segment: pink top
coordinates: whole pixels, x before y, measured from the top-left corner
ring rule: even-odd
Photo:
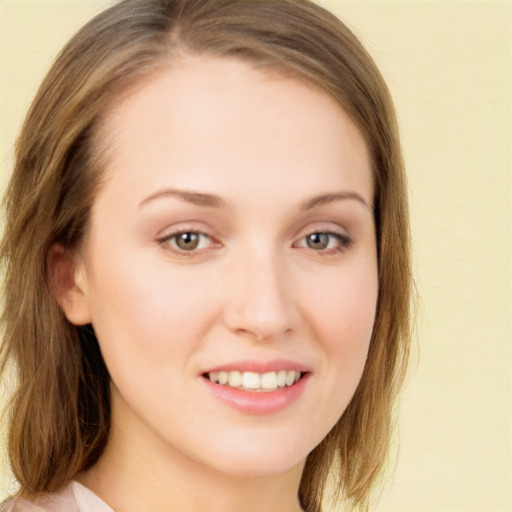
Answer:
[[[116,512],[90,490],[76,481],[72,481],[68,486],[58,493],[40,496],[33,501],[15,498],[10,499],[0,505],[0,512]]]

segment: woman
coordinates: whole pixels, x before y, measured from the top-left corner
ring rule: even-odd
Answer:
[[[15,169],[6,194],[6,228],[1,250],[5,271],[3,370],[10,361],[17,370],[17,389],[10,404],[9,456],[20,494],[4,504],[5,510],[152,511],[233,510],[320,511],[329,472],[334,470],[336,494],[354,507],[367,508],[370,490],[385,459],[390,432],[392,404],[402,378],[408,351],[409,251],[405,181],[392,102],[378,70],[356,38],[339,20],[311,2],[292,0],[125,0],[91,20],[67,45],[42,84],[27,117],[18,143]]]

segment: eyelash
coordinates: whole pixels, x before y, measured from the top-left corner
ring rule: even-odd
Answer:
[[[325,231],[317,230],[311,232],[303,237],[296,243],[294,245],[296,248],[301,242],[305,242],[306,245],[309,238],[315,235],[321,235],[328,236],[330,239],[328,245],[332,242],[332,239],[334,239],[338,242],[335,247],[318,251],[316,251],[310,247],[308,247],[321,256],[334,256],[347,250],[351,247],[353,243],[353,239],[347,235],[340,233],[332,231]],[[307,245],[300,247],[308,248]]]
[[[171,250],[180,256],[188,257],[192,257],[212,247],[221,247],[221,243],[216,241],[209,235],[200,231],[190,230],[184,230],[168,235],[157,240],[158,244],[163,246],[167,245],[171,246]],[[297,242],[293,244],[293,247],[309,248],[314,252],[321,256],[334,256],[347,250],[353,245],[353,239],[345,234],[338,233],[333,231],[324,231],[319,230],[311,232],[304,236]],[[177,246],[177,238],[184,235],[193,235],[212,240],[209,248],[193,248],[189,250],[182,249]],[[308,239],[315,235],[324,235],[330,238],[327,245],[328,247],[334,238],[338,242],[335,247],[324,249],[317,251],[307,246]],[[300,245],[303,241],[305,245]]]
[[[208,235],[200,231],[192,230],[181,230],[181,231],[168,235],[157,240],[158,244],[164,246],[168,245],[171,246],[171,250],[180,256],[188,257],[192,257],[198,253],[208,249],[209,248],[194,248],[191,250],[187,250],[177,247],[177,241],[178,237],[185,235],[195,235],[203,239],[206,238],[212,241],[209,247],[219,247],[222,245],[218,242],[216,242]],[[201,240],[198,241],[201,243]]]

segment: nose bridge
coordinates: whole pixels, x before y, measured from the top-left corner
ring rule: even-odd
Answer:
[[[230,302],[226,308],[226,320],[230,329],[239,333],[249,334],[260,340],[271,338],[292,330],[296,327],[297,315],[293,297],[291,277],[286,264],[276,250],[267,245],[258,244],[258,247],[252,247],[240,254],[236,266],[238,270],[233,276],[233,292]]]

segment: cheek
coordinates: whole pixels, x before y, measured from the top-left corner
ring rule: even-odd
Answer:
[[[348,267],[341,270],[337,276],[328,276],[322,281],[317,279],[310,295],[311,313],[315,317],[314,326],[323,333],[321,337],[332,349],[336,350],[345,347],[349,350],[351,345],[364,346],[369,342],[373,328],[378,291],[378,282],[376,265],[369,261],[369,264]]]
[[[170,360],[177,361],[179,357],[194,349],[190,339],[207,325],[212,308],[208,306],[208,297],[202,288],[200,279],[191,279],[190,272],[169,271],[169,266],[155,264],[112,252],[96,266],[90,303],[94,325],[105,359],[119,368],[132,368],[136,365],[156,368],[168,366]],[[196,321],[201,317],[201,323]]]
[[[322,344],[324,357],[323,364],[327,380],[325,391],[326,407],[329,400],[340,405],[340,414],[348,403],[360,379],[366,362],[370,340],[373,331],[378,291],[378,283],[376,265],[371,264],[355,268],[351,268],[349,272],[340,274],[339,279],[331,279],[310,296],[309,302],[314,305],[310,312],[312,325],[315,330],[315,336]]]

